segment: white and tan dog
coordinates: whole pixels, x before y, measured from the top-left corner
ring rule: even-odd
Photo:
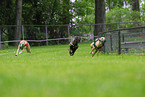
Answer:
[[[31,53],[30,47],[29,43],[25,40],[21,40],[23,41],[19,41],[21,42],[19,43],[17,51],[15,56],[16,56],[18,55],[18,51],[20,55],[25,49],[26,49],[28,53]],[[23,51],[19,52],[20,48],[22,50]]]
[[[102,47],[103,49],[104,44],[106,41],[105,37],[101,37],[101,38],[94,39],[96,40],[90,44],[92,45],[90,45],[92,49],[91,48],[90,54],[92,54],[92,58],[97,52],[97,56],[99,56],[99,51],[101,51]],[[94,51],[96,52],[93,52]]]

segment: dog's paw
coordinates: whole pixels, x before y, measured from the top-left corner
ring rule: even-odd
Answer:
[[[94,52],[89,52],[89,54],[92,54]]]

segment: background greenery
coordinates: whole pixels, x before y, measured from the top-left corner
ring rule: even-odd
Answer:
[[[95,1],[93,0],[73,0],[75,2],[72,2],[72,0],[23,0],[22,1],[22,24],[40,25],[45,24],[49,25],[68,24],[94,24],[95,22]],[[145,14],[145,6],[143,0],[136,0],[135,1],[139,1],[139,10],[132,10],[132,3],[134,0],[106,0],[105,4],[106,16],[106,23],[123,22],[140,21],[144,21]],[[0,25],[14,25],[16,21],[17,0],[1,0],[0,7]]]
[[[0,51],[0,97],[135,97],[144,97],[145,93],[145,76],[144,78],[145,70],[145,55],[132,55],[102,54],[102,53],[98,56],[91,57],[89,53],[90,49],[89,44],[79,44],[79,47],[74,56],[70,57],[68,53],[68,45],[58,45],[52,46],[32,47],[32,54],[26,53],[25,50],[22,54],[15,57],[16,48],[1,50]]]

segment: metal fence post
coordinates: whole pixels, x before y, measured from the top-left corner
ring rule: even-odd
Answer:
[[[110,34],[110,43],[111,51],[113,51],[112,39],[112,34]]]
[[[0,28],[0,43],[1,41],[1,26]],[[0,50],[1,48],[1,42],[0,44]]]
[[[118,53],[120,56],[121,52],[121,36],[120,31],[119,29],[118,36]]]
[[[94,37],[92,25],[91,26],[91,35],[93,35],[92,40],[93,41],[94,41]]]
[[[106,51],[105,48],[106,50],[105,46],[104,44],[103,50],[104,54]],[[106,37],[106,35],[103,36]]]
[[[22,31],[23,41],[24,39],[24,25],[22,25]]]
[[[48,47],[48,39],[47,41],[48,37],[47,28],[47,24],[45,28],[46,28],[46,44]]]
[[[144,25],[144,20],[143,22],[143,27]],[[143,29],[143,34],[144,32],[144,27]]]
[[[122,34],[122,42],[124,42],[124,34]]]
[[[68,33],[69,43],[71,41],[70,37],[70,33],[69,24],[68,25]]]

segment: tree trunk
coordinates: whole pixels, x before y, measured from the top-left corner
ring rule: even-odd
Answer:
[[[139,1],[137,0],[132,0],[132,10],[135,11],[139,11]]]
[[[15,40],[20,40],[21,38],[21,32],[22,18],[22,0],[17,0],[16,3],[17,1],[16,14],[17,14],[16,19],[16,25],[17,27],[16,26],[15,36]],[[17,44],[16,43],[16,45],[17,45]]]
[[[95,32],[94,33],[96,37],[100,31],[101,32],[105,30],[105,29],[104,25],[98,25],[99,23],[103,24],[101,23],[105,23],[105,0],[95,0],[95,25],[96,23],[95,28]]]
[[[132,10],[135,11],[140,11],[139,6],[139,0],[132,0]],[[134,16],[133,19],[134,21],[139,20],[140,20],[140,14],[137,14],[135,18]],[[136,25],[136,24],[137,23],[133,24]]]

